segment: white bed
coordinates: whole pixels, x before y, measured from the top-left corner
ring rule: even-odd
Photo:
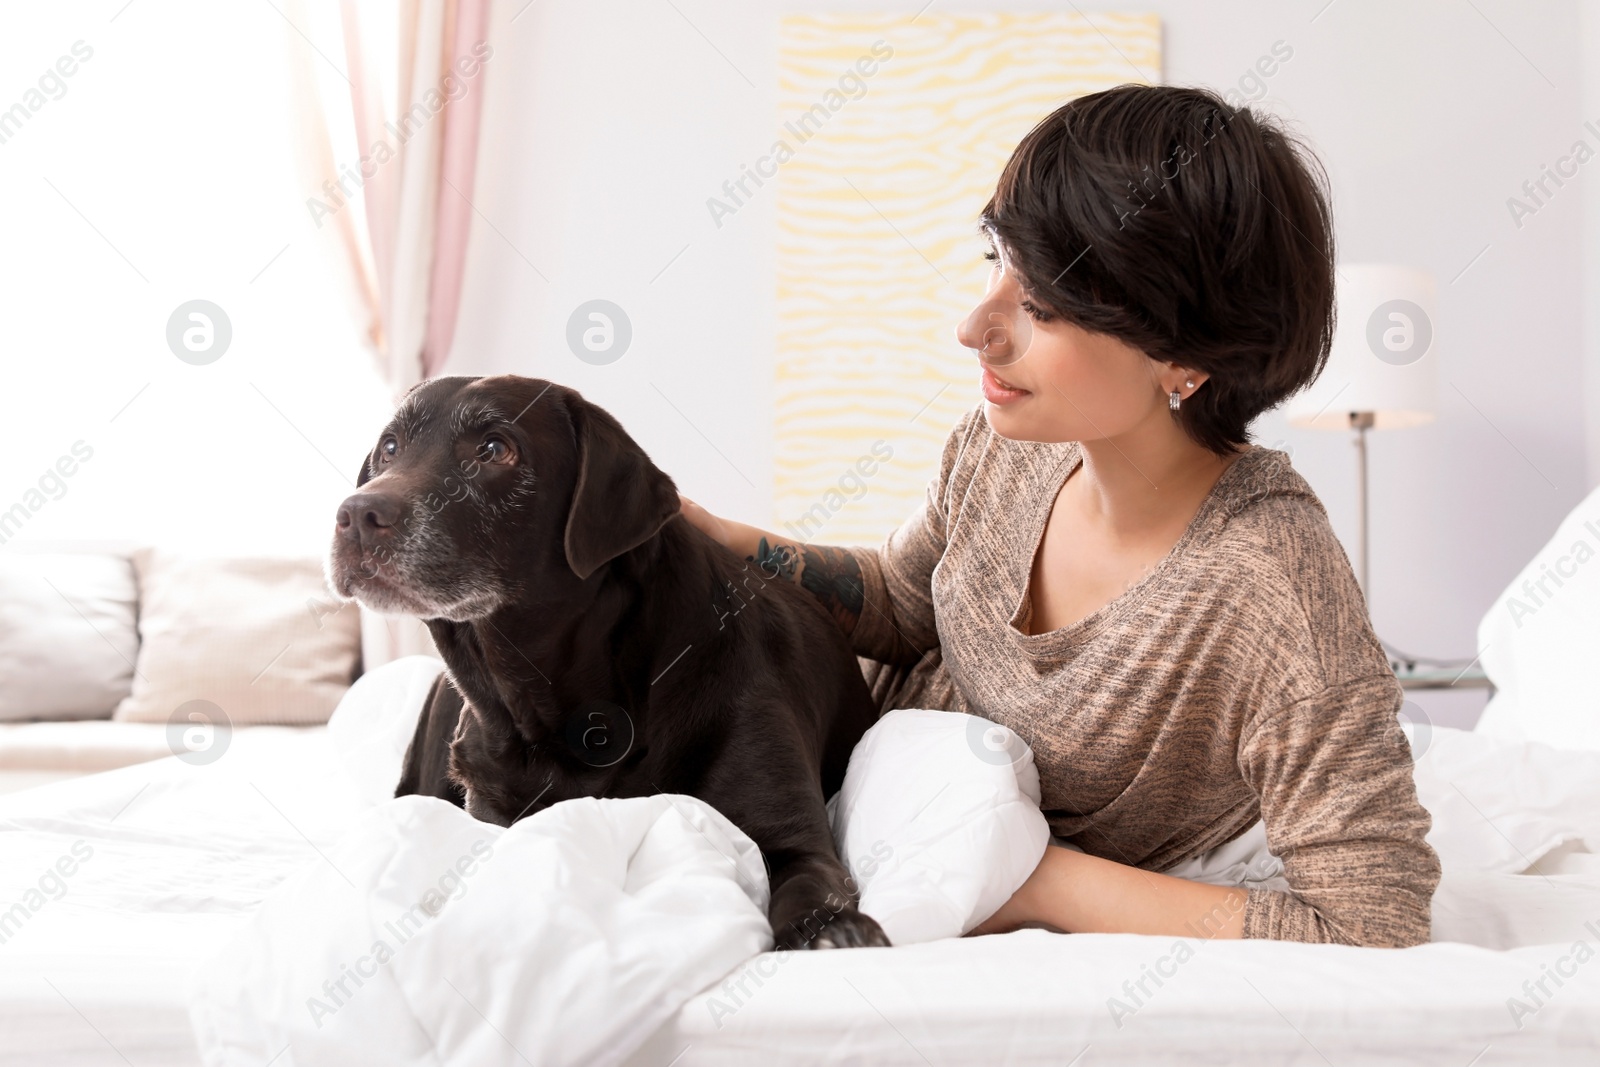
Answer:
[[[1198,1063],[1593,1064],[1600,1056],[1600,962],[1572,959],[1575,942],[1600,947],[1600,871],[1587,851],[1553,849],[1546,876],[1451,869],[1435,911],[1443,932],[1499,946],[1539,941],[1505,951],[1448,942],[1395,952],[1273,943],[1203,943],[1180,964],[1171,938],[1053,935],[1036,931],[899,948],[756,957],[719,986],[692,999],[629,1062],[636,1065],[857,1063],[866,1064],[1047,1063]],[[167,759],[0,798],[0,901],[18,901],[45,878],[50,892],[0,942],[0,1063],[33,1067],[127,1063],[145,1067],[199,1063],[187,1009],[187,974],[245,923],[257,903],[287,876],[333,846],[345,824],[367,806],[333,749],[328,732],[262,728],[240,735],[226,759],[204,767]],[[1531,1013],[1514,1018],[1512,997],[1531,1005],[1523,982],[1544,978],[1551,994]],[[91,854],[58,884],[46,874],[75,847]],[[1171,973],[1159,988],[1146,977],[1146,997],[1128,992],[1151,967]],[[1495,820],[1477,782],[1461,791]],[[1512,848],[1531,847],[1509,827]],[[1550,968],[1573,972],[1555,986]],[[1472,851],[1469,838],[1451,851]]]

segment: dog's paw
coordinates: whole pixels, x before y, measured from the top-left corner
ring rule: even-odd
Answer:
[[[850,948],[861,947],[890,947],[890,941],[878,923],[852,905],[836,913],[831,913],[823,909],[816,909],[806,918],[788,923],[775,932],[776,948],[781,950]]]

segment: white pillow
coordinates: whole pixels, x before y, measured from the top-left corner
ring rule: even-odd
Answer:
[[[1483,666],[1497,690],[1476,726],[1480,732],[1508,738],[1539,741],[1564,749],[1600,749],[1600,690],[1587,668],[1600,644],[1600,492],[1599,488],[1583,500],[1561,524],[1553,537],[1515,578],[1479,623],[1478,638]]]
[[[107,718],[130,691],[139,645],[136,621],[137,594],[133,569],[128,558],[102,554],[74,553],[6,554],[0,556],[0,720]]]
[[[1539,743],[1517,743],[1479,733],[1434,726],[1414,770],[1418,799],[1434,818],[1428,840],[1437,852],[1446,876],[1457,874],[1519,874],[1563,846],[1600,854],[1600,753],[1561,751]]]
[[[964,935],[995,913],[1035,870],[1050,840],[1050,829],[1040,810],[1040,787],[1030,748],[1010,730],[969,714],[936,710],[907,709],[890,712],[863,736],[853,752],[842,788],[829,805],[836,843],[861,893],[860,909],[880,923],[893,944],[902,945]]]

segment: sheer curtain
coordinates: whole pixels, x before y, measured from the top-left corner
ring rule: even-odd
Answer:
[[[311,47],[297,50],[298,102],[304,136],[301,161],[319,195],[308,198],[306,208],[342,270],[347,305],[362,324],[381,373],[396,399],[413,384],[437,374],[448,357],[458,315],[471,221],[483,87],[493,50],[487,39],[489,0],[343,0],[338,6],[295,0],[288,15]],[[415,619],[378,616],[363,609],[363,656],[367,670],[405,654],[436,654],[425,628]]]
[[[470,228],[483,86],[493,50],[487,39],[489,0],[343,0],[338,6],[295,0],[289,16],[312,47],[296,52],[303,133],[302,163],[319,195],[307,199],[307,212],[329,240],[346,273],[352,311],[361,318],[381,370],[396,395],[439,371],[448,355],[457,319]]]

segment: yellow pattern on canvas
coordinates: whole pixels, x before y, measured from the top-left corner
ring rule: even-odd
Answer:
[[[946,14],[925,10],[921,15],[789,14],[780,21],[779,114],[773,149],[757,164],[778,182],[775,503],[777,528],[809,542],[877,544],[921,502],[945,438],[961,414],[978,402],[976,359],[954,339],[954,327],[983,292],[986,272],[976,221],[1011,150],[1034,123],[1072,97],[1128,82],[1160,80],[1160,21],[1155,15],[1050,12]]]

